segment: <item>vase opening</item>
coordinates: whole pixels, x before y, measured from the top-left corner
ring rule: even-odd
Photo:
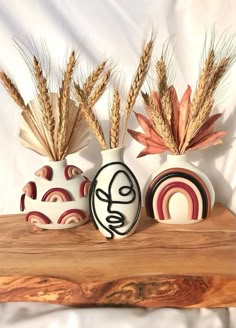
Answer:
[[[187,159],[187,158],[186,154],[177,155],[173,154],[167,154],[167,161],[173,161],[171,162],[175,161],[177,162],[182,161],[186,161]]]
[[[121,146],[123,147],[119,147],[105,150],[101,151],[101,153],[103,161],[103,165],[108,163],[115,162],[123,162],[124,153],[125,149],[125,146]]]

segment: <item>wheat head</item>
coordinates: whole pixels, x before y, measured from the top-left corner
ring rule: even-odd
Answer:
[[[172,110],[172,105],[169,90],[168,88],[164,93],[161,99],[161,104],[163,115],[166,121],[169,125],[171,124]]]
[[[107,61],[108,60],[106,60],[101,63],[101,64],[97,66],[87,78],[82,88],[86,96],[88,97],[91,93],[95,85],[99,79],[101,75],[105,68]]]
[[[63,76],[62,84],[59,90],[58,105],[59,112],[58,110],[59,117],[58,118],[59,122],[58,126],[57,147],[58,152],[57,156],[59,161],[61,159],[65,151],[66,146],[66,137],[67,125],[68,117],[67,119],[68,108],[68,104],[70,96],[70,90],[72,77],[74,69],[76,62],[75,53],[76,52],[72,51]]]
[[[206,95],[209,84],[210,81],[214,70],[215,62],[215,54],[213,49],[212,48],[209,52],[204,65],[200,74],[200,75],[196,89],[193,97],[191,106],[190,110],[189,119],[192,120],[198,113],[198,112],[203,104],[205,95]]]
[[[166,64],[163,56],[163,54],[159,60],[158,60],[156,64],[157,82],[158,92],[161,99],[165,94],[168,86],[167,83],[167,73]]]
[[[171,130],[170,126],[167,124],[160,111],[154,103],[151,97],[150,96],[149,102],[150,100],[150,106],[149,111],[151,115],[154,125],[155,128],[157,132],[161,137],[167,146],[173,154],[178,154],[178,149]]]
[[[29,108],[25,103],[16,85],[15,84],[5,72],[1,71],[0,74],[0,78],[1,82],[5,88],[8,93],[15,102],[22,110],[27,112],[29,109]]]
[[[40,106],[42,113],[43,121],[45,125],[45,126],[51,135],[53,140],[53,134],[55,126],[55,120],[53,115],[51,101],[49,91],[47,85],[47,81],[43,74],[42,70],[41,65],[37,59],[38,58],[34,57],[33,62],[34,72],[35,76],[38,95]]]
[[[102,78],[100,82],[98,84],[93,93],[92,93],[88,99],[89,106],[92,108],[95,104],[100,98],[104,92],[109,81],[111,77],[111,70],[108,70]]]
[[[150,40],[146,45],[143,50],[140,59],[139,64],[134,77],[133,81],[129,90],[126,102],[125,110],[124,123],[122,137],[122,144],[124,143],[125,133],[127,129],[128,121],[130,115],[138,95],[147,74],[151,57],[154,41]]]
[[[102,128],[97,118],[93,112],[91,105],[88,102],[86,98],[82,92],[81,94],[81,88],[78,88],[77,84],[74,85],[75,89],[75,96],[78,103],[80,107],[80,109],[87,123],[93,132],[95,136],[100,144],[103,150],[107,149],[105,138],[103,133]]]
[[[110,146],[111,148],[115,148],[118,147],[119,143],[119,134],[120,116],[120,96],[118,90],[115,90],[113,98],[113,102],[111,111],[110,122]]]

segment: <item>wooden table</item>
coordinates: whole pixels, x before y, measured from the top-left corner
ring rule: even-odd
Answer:
[[[216,204],[211,217],[203,222],[191,225],[171,225],[159,224],[151,219],[146,217],[143,210],[141,221],[137,232],[131,237],[118,241],[107,241],[90,223],[78,228],[61,231],[40,230],[26,223],[23,215],[6,215],[0,217],[0,301],[32,301],[84,306],[103,305],[111,305],[161,307],[223,307],[236,305],[236,218],[225,208],[221,204]]]

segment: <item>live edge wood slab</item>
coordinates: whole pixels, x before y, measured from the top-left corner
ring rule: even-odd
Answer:
[[[139,227],[135,235],[120,241],[107,241],[96,231],[91,223],[78,228],[61,231],[39,230],[23,221],[24,215],[6,215],[0,217],[0,301],[33,301],[82,306],[107,305],[136,306],[143,307],[182,307],[186,308],[201,307],[221,307],[236,306],[236,219],[230,212],[220,204],[216,204],[211,217],[205,221],[197,224],[183,226],[159,224],[147,217],[143,211]]]

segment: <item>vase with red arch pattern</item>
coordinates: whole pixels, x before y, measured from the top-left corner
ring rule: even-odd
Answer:
[[[176,155],[168,154],[166,162],[160,166],[158,170],[152,175],[147,187],[145,197],[145,207],[148,216],[155,218],[158,222],[170,224],[189,224],[196,223],[205,219],[209,216],[215,201],[215,194],[213,186],[211,182],[205,173],[186,159],[186,154],[180,155]]]
[[[21,211],[26,211],[26,221],[34,224],[40,228],[45,229],[63,229],[77,227],[87,222],[89,218],[89,205],[88,196],[90,185],[90,181],[84,176],[82,171],[77,167],[73,165],[68,165],[66,160],[60,161],[48,161],[48,163],[35,172],[35,177],[24,186],[20,204]]]

